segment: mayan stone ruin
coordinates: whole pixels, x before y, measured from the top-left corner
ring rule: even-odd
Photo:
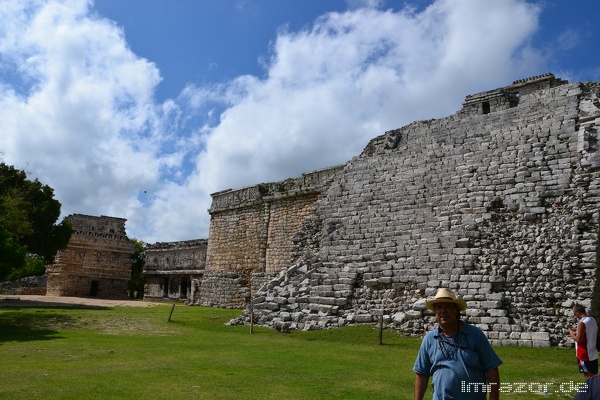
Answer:
[[[146,246],[147,255],[144,270],[144,299],[157,299],[186,300],[194,298],[195,293],[204,274],[206,259],[207,239],[202,239],[184,241],[150,244]]]
[[[514,82],[509,86],[466,97],[462,109],[446,118],[416,122],[373,139],[361,153],[332,174],[326,187],[322,188],[311,212],[293,222],[302,228],[294,235],[289,267],[282,268],[276,277],[251,293],[256,323],[282,330],[323,328],[373,322],[382,311],[387,325],[409,334],[420,335],[434,324],[434,317],[425,309],[424,298],[433,296],[438,287],[447,286],[465,298],[470,306],[464,319],[482,328],[494,344],[534,346],[564,345],[564,328],[570,321],[573,302],[581,302],[597,314],[597,275],[599,179],[598,130],[600,123],[599,83],[567,83],[550,74]],[[269,273],[268,242],[257,239],[270,233],[258,232],[251,221],[260,221],[260,214],[243,207],[253,199],[237,199],[238,208],[212,218],[206,269],[240,270],[252,266],[257,273]],[[228,230],[237,235],[236,250],[223,265],[214,265],[222,258],[211,258],[211,241],[228,234],[221,221],[229,220]],[[248,322],[248,311],[235,322]],[[248,259],[247,247],[258,250]],[[292,196],[291,192],[282,191],[281,197]]]
[[[125,234],[125,219],[105,216],[100,217],[78,214],[74,214],[65,218],[72,224],[73,232],[66,249],[58,253],[55,262],[46,268],[47,278],[47,285],[46,294],[54,296],[95,297],[109,299],[126,299],[128,282],[131,276],[131,257],[135,247]]]
[[[226,307],[245,307],[243,314],[230,323],[249,323],[251,309],[256,323],[282,331],[294,329],[322,329],[360,323],[375,323],[382,314],[385,325],[411,335],[421,335],[436,322],[423,303],[442,286],[449,287],[469,303],[464,319],[480,327],[493,344],[531,346],[567,345],[563,328],[572,321],[571,306],[578,301],[600,316],[597,285],[600,184],[600,155],[597,148],[600,123],[600,83],[569,83],[548,74],[517,81],[509,86],[465,97],[461,110],[445,118],[415,122],[372,139],[361,154],[341,166],[308,173],[297,178],[212,194],[210,230],[201,280],[190,278],[191,288],[186,289],[186,303]]]

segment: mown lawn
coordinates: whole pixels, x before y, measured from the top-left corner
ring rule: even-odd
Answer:
[[[248,326],[226,326],[227,322],[241,311],[177,305],[169,323],[170,305],[151,307],[120,307],[108,308],[86,307],[0,307],[0,399],[84,400],[91,399],[412,399],[414,375],[412,368],[421,339],[402,337],[391,331],[384,331],[382,347],[378,345],[378,329],[366,326],[284,334],[257,326],[251,335]],[[497,352],[504,361],[501,370],[505,399],[568,399],[573,397],[575,385],[584,382],[577,372],[573,349],[540,349],[509,347],[497,347]],[[545,385],[549,389],[546,397],[540,392]],[[425,398],[432,398],[430,388]]]

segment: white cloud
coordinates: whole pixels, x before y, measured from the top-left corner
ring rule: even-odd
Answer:
[[[68,213],[114,214],[120,217],[128,209],[139,207],[136,196],[141,187],[156,185],[162,160],[156,157],[161,140],[161,108],[153,103],[153,92],[160,79],[159,72],[153,64],[133,54],[128,48],[121,30],[108,21],[89,17],[89,3],[85,1],[22,2],[17,0],[0,2],[0,59],[2,71],[14,71],[23,84],[17,85],[3,82],[0,98],[0,118],[3,133],[0,146],[5,153],[5,161],[28,170],[31,175],[54,188],[56,197]]]
[[[417,119],[445,116],[457,110],[465,95],[509,83],[512,79],[537,73],[537,53],[527,46],[529,37],[536,29],[539,9],[520,1],[483,2],[482,1],[438,1],[421,13],[382,11],[372,8],[360,8],[349,12],[328,14],[319,19],[310,30],[299,32],[280,32],[273,47],[273,57],[268,66],[268,77],[262,80],[244,78],[231,83],[229,96],[234,99],[218,124],[210,129],[206,142],[206,152],[199,157],[196,172],[190,179],[190,185],[212,191],[298,176],[302,172],[343,163],[361,151],[371,138]]]
[[[84,0],[10,1],[0,2],[0,71],[10,71],[11,81],[0,79],[0,149],[5,152],[5,161],[20,167],[27,161],[33,176],[53,187],[66,213],[104,214],[127,218],[129,235],[151,242],[207,237],[211,192],[293,177],[320,168],[340,164],[359,154],[371,138],[419,119],[440,117],[456,111],[467,94],[504,85],[517,78],[538,73],[539,54],[527,44],[536,27],[539,10],[524,1],[439,0],[423,11],[383,11],[374,6],[352,8],[349,12],[327,14],[318,19],[308,31],[276,33],[265,79],[244,75],[222,86],[198,86],[190,83],[179,98],[158,105],[152,96],[161,78],[155,65],[131,52],[119,27],[90,15],[90,3]]]

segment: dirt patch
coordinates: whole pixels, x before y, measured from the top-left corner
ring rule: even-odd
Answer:
[[[138,300],[113,300],[93,298],[71,297],[48,296],[34,295],[17,295],[11,296],[8,295],[4,296],[0,296],[0,307],[24,307],[28,306],[32,307],[57,306],[79,306],[83,305],[86,306],[109,307],[119,306],[138,307],[151,307],[161,305],[168,305],[168,303],[153,302]]]

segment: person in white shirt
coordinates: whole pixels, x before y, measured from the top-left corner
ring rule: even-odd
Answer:
[[[580,304],[576,304],[573,308],[573,312],[579,321],[576,328],[570,327],[568,330],[571,337],[575,342],[576,346],[576,355],[578,362],[579,370],[587,378],[598,374],[598,351],[596,347],[596,343],[598,331],[598,326],[594,318],[587,315],[585,307]]]

